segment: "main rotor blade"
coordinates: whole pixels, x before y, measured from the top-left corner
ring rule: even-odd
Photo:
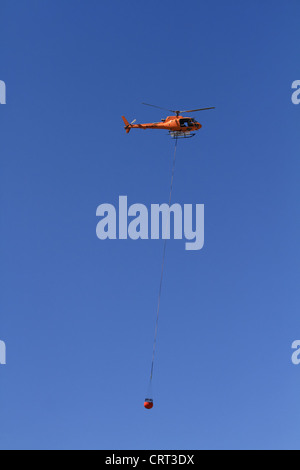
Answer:
[[[207,108],[203,108],[190,110],[180,111],[180,113],[190,113],[200,111],[208,110],[217,109],[214,107],[211,107]]]
[[[187,110],[181,111],[169,109],[146,103],[141,103],[144,105],[167,111],[178,115],[182,113],[189,113],[201,111],[216,109],[215,107],[201,108],[191,110]]]
[[[146,103],[141,103],[144,105],[145,105],[159,109],[171,112],[174,112],[175,114],[176,111],[165,108],[150,104]]]

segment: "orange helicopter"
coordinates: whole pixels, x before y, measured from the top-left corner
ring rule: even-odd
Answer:
[[[151,104],[146,103],[142,103],[142,104],[164,110],[168,111],[176,115],[170,116],[165,119],[163,119],[159,122],[140,124],[135,124],[136,120],[129,123],[126,118],[122,116],[125,126],[125,128],[127,135],[132,128],[147,129],[162,129],[168,131],[172,138],[176,139],[181,138],[189,138],[195,136],[195,131],[196,131],[202,128],[202,125],[193,118],[181,116],[183,114],[214,109],[215,107],[206,108],[202,108],[182,111],[165,109]]]

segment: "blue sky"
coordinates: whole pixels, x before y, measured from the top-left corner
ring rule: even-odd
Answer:
[[[0,78],[7,84],[7,105],[0,108],[1,118],[0,202],[1,256],[0,339],[7,343],[7,366],[0,366],[0,448],[5,449],[298,449],[300,369],[291,364],[291,343],[300,337],[299,296],[299,149],[299,107],[291,103],[291,83],[300,78],[298,58],[300,5],[297,0],[181,2],[114,2],[54,0],[1,0],[1,53]],[[184,251],[184,241],[171,241],[168,245],[154,380],[155,409],[148,413],[143,407],[150,369],[163,241],[101,241],[96,238],[96,207],[105,202],[116,204],[119,195],[127,195],[130,203],[167,203],[174,142],[161,131],[132,131],[129,136],[124,133],[121,115],[144,122],[161,120],[165,112],[141,106],[142,100],[169,108],[217,107],[216,111],[196,115],[204,126],[195,138],[179,143],[173,202],[205,205],[205,248],[197,253]]]

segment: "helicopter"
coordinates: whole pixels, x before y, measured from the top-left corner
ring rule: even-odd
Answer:
[[[183,114],[190,113],[215,109],[215,107],[203,108],[182,111],[178,110],[172,110],[146,103],[141,103],[144,105],[167,111],[175,115],[169,116],[165,119],[163,119],[159,122],[148,123],[142,124],[136,124],[136,119],[130,123],[127,120],[124,116],[122,116],[125,126],[125,130],[128,135],[130,130],[134,128],[143,129],[160,129],[167,130],[170,136],[175,139],[182,138],[190,138],[196,135],[195,132],[202,128],[202,125],[197,121],[194,118],[181,116]]]

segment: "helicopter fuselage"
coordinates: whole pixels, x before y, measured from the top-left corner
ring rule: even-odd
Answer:
[[[125,124],[125,129],[128,134],[131,129],[137,128],[138,129],[159,129],[166,130],[170,132],[180,132],[187,133],[195,131],[201,129],[202,125],[193,118],[181,116],[169,116],[165,119],[160,122],[149,123],[139,124],[130,124],[125,121],[123,117]]]

